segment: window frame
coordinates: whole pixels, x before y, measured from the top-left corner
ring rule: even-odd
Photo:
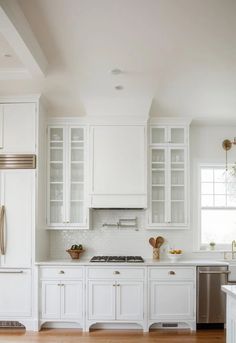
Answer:
[[[216,168],[225,168],[225,164],[223,163],[200,163],[198,167],[198,181],[197,185],[198,189],[198,224],[199,222],[198,229],[198,234],[197,238],[198,244],[198,249],[201,251],[209,251],[209,245],[201,242],[201,238],[202,228],[201,224],[202,220],[201,221],[202,217],[201,210],[202,212],[201,197],[202,193],[201,192],[201,183],[202,185],[201,176],[201,171],[203,168],[207,169],[207,168],[211,169]],[[228,244],[217,244],[216,249],[212,252],[227,251],[231,251],[231,245],[230,243]],[[231,210],[236,210],[236,206],[234,207],[202,207],[205,209],[210,209],[214,210],[215,209],[220,210],[224,210],[226,209],[230,211]],[[229,168],[232,165],[228,164]]]

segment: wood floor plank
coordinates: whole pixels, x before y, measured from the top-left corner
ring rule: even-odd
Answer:
[[[132,331],[96,330],[89,333],[83,333],[79,330],[69,329],[67,330],[63,329],[44,329],[38,333],[32,332],[26,332],[22,330],[18,330],[0,329],[0,342],[23,343],[39,343],[43,342],[52,343],[121,343],[119,342],[126,343],[226,343],[224,330],[200,330],[196,332],[191,332],[188,330],[156,330],[149,333],[143,333],[140,331]]]

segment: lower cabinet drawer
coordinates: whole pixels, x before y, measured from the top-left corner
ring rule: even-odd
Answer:
[[[131,268],[111,267],[113,268],[108,267],[106,268],[88,268],[88,278],[91,279],[120,279],[124,278],[127,279],[143,279],[145,275],[145,271],[144,268]]]
[[[149,279],[169,280],[194,280],[195,278],[196,271],[195,267],[173,267],[170,266],[166,267],[161,267],[149,268]]]
[[[40,275],[41,279],[61,279],[59,280],[66,279],[82,279],[83,277],[83,268],[79,267],[66,267],[60,266],[62,267],[41,267],[40,270]]]

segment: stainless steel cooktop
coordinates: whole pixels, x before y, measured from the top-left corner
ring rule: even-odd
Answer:
[[[131,263],[137,263],[144,262],[144,259],[140,256],[95,256],[91,258],[90,262],[106,262],[111,263],[115,262],[120,263],[126,263],[124,262]]]

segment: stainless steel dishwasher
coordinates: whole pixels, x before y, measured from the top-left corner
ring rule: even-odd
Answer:
[[[223,326],[225,322],[226,303],[225,294],[221,290],[221,286],[228,283],[228,266],[202,266],[197,268],[197,327],[208,326]]]

